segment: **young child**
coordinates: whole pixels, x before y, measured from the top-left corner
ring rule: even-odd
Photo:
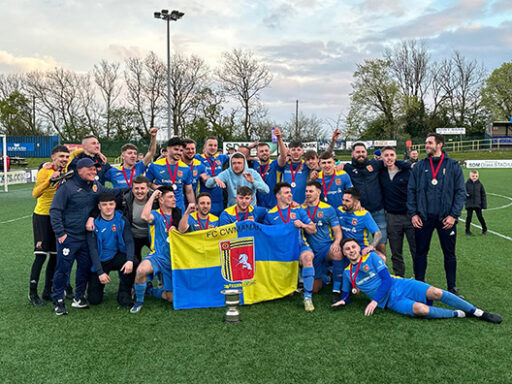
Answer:
[[[475,212],[482,227],[482,235],[487,235],[487,228],[486,223],[482,215],[482,209],[487,209],[486,195],[484,187],[479,180],[479,174],[477,170],[470,170],[469,178],[466,183],[466,208],[467,212],[466,225],[466,235],[471,236],[475,236],[470,230],[470,228],[473,212]]]

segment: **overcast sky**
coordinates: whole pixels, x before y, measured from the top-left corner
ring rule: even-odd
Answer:
[[[384,49],[404,39],[424,39],[434,59],[447,57],[456,49],[468,58],[481,61],[490,72],[512,58],[512,0],[337,0],[297,0],[239,1],[217,0],[202,1],[122,0],[101,1],[87,0],[0,0],[0,73],[11,73],[36,69],[44,70],[59,66],[75,71],[86,72],[102,59],[121,61],[130,56],[143,56],[152,50],[164,59],[166,54],[166,22],[153,18],[153,12],[164,8],[181,10],[186,15],[171,27],[172,51],[199,55],[212,67],[217,66],[222,52],[236,48],[250,49],[271,68],[273,76],[271,87],[264,92],[262,99],[269,110],[271,118],[278,121],[287,120],[295,110],[295,100],[299,98],[301,110],[307,114],[314,113],[321,118],[335,118],[339,112],[348,110],[351,78],[357,64],[368,58],[381,57]]]

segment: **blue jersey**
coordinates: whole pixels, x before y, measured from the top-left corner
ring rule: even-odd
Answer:
[[[305,233],[306,239],[313,251],[317,252],[332,244],[334,239],[334,234],[331,228],[339,227],[339,221],[335,209],[327,203],[319,202],[318,206],[309,206],[302,205],[309,218],[316,224],[317,233],[313,234],[309,234]]]
[[[184,212],[184,186],[188,185],[192,185],[192,173],[188,165],[180,161],[176,164],[172,165],[168,163],[166,157],[150,164],[147,171],[146,176],[151,182],[157,185],[164,185],[171,186],[174,184],[178,187],[174,191],[176,199],[176,206]]]
[[[277,204],[276,198],[273,192],[274,187],[277,182],[278,176],[279,175],[278,168],[279,168],[277,159],[276,159],[265,165],[261,165],[259,161],[253,161],[253,167],[260,175],[266,184],[269,186],[270,192],[266,194],[261,192],[257,191],[256,195],[257,201],[257,205],[269,209],[273,207]]]
[[[238,222],[246,220],[252,220],[261,223],[263,223],[267,210],[262,207],[254,207],[250,205],[245,213],[238,212],[236,204],[225,209],[220,215],[219,224],[220,226]]]
[[[217,154],[211,158],[205,154],[196,154],[195,158],[201,162],[204,166],[206,175],[212,177],[218,176],[222,171],[225,163],[229,162],[229,156],[224,154]],[[212,212],[215,214],[220,215],[224,208],[224,201],[223,192],[222,188],[217,186],[213,188],[207,188],[201,181],[200,186],[200,192],[206,192],[210,194],[212,199]]]
[[[189,227],[188,232],[203,230],[216,227],[219,225],[219,218],[213,214],[209,214],[208,219],[202,219],[198,218],[197,211],[190,214],[188,219],[188,223]]]
[[[344,271],[342,288],[343,292],[351,292],[352,288],[352,283],[351,278],[355,279],[356,287],[358,288],[369,297],[373,300],[381,284],[381,279],[378,275],[381,270],[387,268],[384,262],[376,253],[372,251],[361,258],[361,264],[358,271],[357,268],[357,264],[354,265],[349,265]],[[379,302],[379,307],[383,308],[387,302],[391,290],[389,290],[386,295]],[[352,273],[350,270],[352,266]]]
[[[344,211],[342,207],[338,207],[337,212],[343,235],[343,238],[354,238],[362,249],[370,245],[369,235],[379,231],[378,227],[370,213],[364,209],[359,211],[349,212]]]
[[[192,187],[195,197],[199,192],[199,188],[200,176],[205,173],[205,168],[203,164],[198,160],[194,158],[189,166],[192,176]],[[185,195],[185,202],[187,206],[188,204],[188,200]]]
[[[179,223],[174,223],[172,215],[163,214],[159,208],[158,210],[152,210],[151,213],[154,218],[153,222],[149,225],[150,247],[150,251],[148,256],[154,256],[170,262],[170,249],[168,235],[168,227],[176,227]]]
[[[287,162],[284,167],[279,167],[278,169],[281,174],[281,182],[295,183],[295,187],[293,187],[293,184],[291,189],[294,201],[300,204],[304,203],[305,197],[305,189],[309,174],[309,169],[306,165],[304,161],[300,160],[302,161],[298,163],[293,163],[290,161]],[[292,170],[294,175],[292,178]]]
[[[104,179],[111,182],[114,188],[120,188],[131,187],[132,185],[133,178],[140,175],[143,175],[147,168],[141,160],[134,165],[133,169],[125,169],[122,165],[110,168],[104,175]]]
[[[321,199],[325,201],[325,197],[327,193],[327,203],[336,208],[342,206],[343,191],[347,188],[352,187],[352,183],[348,174],[344,171],[335,170],[335,172],[330,176],[324,175],[323,171],[319,172],[318,178],[316,179],[322,186],[322,190]]]

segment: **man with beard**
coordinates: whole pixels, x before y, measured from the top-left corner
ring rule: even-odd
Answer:
[[[127,187],[131,187],[134,177],[144,174],[147,166],[151,163],[156,151],[156,136],[159,128],[151,128],[149,132],[151,137],[151,140],[148,151],[141,161],[137,161],[137,147],[130,143],[123,145],[122,150],[121,157],[123,161],[120,166],[110,168],[105,174],[104,179],[111,182],[114,188]]]
[[[225,209],[221,214],[219,220],[219,224],[220,226],[242,221],[247,220],[251,220],[262,224],[267,211],[264,207],[255,207],[251,204],[253,191],[248,186],[239,186],[237,189],[236,204]]]
[[[385,255],[376,250],[382,235],[371,214],[366,210],[361,207],[360,199],[361,199],[359,191],[354,187],[350,187],[344,191],[343,200],[343,205],[338,208],[337,212],[343,235],[343,239],[350,238],[355,238],[362,250],[363,256],[371,251],[375,251],[385,260]],[[372,241],[369,240],[369,234],[372,234]]]
[[[264,220],[264,224],[271,225],[278,225],[282,224],[293,225],[299,229],[303,229],[306,233],[311,234],[316,233],[316,227],[302,207],[292,207],[292,198],[291,185],[284,182],[280,182],[275,185],[273,191],[276,196],[277,205],[268,211]],[[314,307],[312,299],[312,295],[315,273],[313,264],[314,254],[302,236],[300,240],[299,261],[302,266],[302,275],[304,287],[304,305],[306,312],[310,312],[314,311]]]
[[[201,162],[205,167],[206,174],[207,178],[215,177],[221,173],[225,164],[229,162],[230,156],[223,154],[218,154],[218,139],[212,136],[211,137],[207,137],[204,146],[204,150],[203,154],[196,154],[195,158]],[[206,192],[210,194],[212,199],[212,208],[211,210],[214,215],[219,216],[224,209],[224,202],[223,189],[215,184],[210,188],[205,186],[206,181],[203,181],[200,185],[200,192]]]
[[[257,146],[257,154],[258,160],[253,161],[254,168],[259,174],[271,191],[277,182],[278,172],[278,159],[270,160],[270,146],[266,143],[259,143]],[[257,196],[257,205],[268,209],[274,207],[276,204],[276,199],[274,193],[262,193],[257,190],[256,198]]]
[[[197,197],[197,206],[194,204],[189,204],[179,223],[178,229],[181,233],[197,231],[217,227],[219,224],[219,218],[216,216],[210,213],[211,209],[211,196],[207,193],[200,193]]]
[[[196,142],[188,137],[183,140],[184,146],[182,161],[184,163],[189,167],[192,174],[192,190],[196,196],[199,192],[199,183],[201,179],[204,183],[208,177],[205,172],[205,167],[203,163],[196,158]],[[188,207],[188,201],[186,198],[185,203]]]
[[[207,180],[205,187],[212,188],[216,185],[227,190],[228,198],[228,205],[235,205],[236,199],[237,187],[242,186],[246,186],[250,188],[252,192],[252,197],[251,204],[256,207],[256,190],[265,193],[269,193],[269,188],[265,183],[257,171],[248,167],[246,160],[243,154],[237,152],[231,156],[229,168],[223,171],[218,175]]]
[[[322,287],[323,282],[322,279],[326,274],[331,261],[333,268],[333,302],[340,301],[340,296],[343,270],[347,264],[342,261],[342,256],[340,248],[340,242],[342,238],[342,233],[335,209],[327,203],[320,201],[321,185],[316,181],[308,181],[306,188],[306,200],[303,206],[308,216],[316,226],[316,234],[305,234],[307,241],[311,248],[314,254],[313,265],[314,263],[315,279],[313,289],[313,293],[318,292]]]
[[[415,280],[424,281],[427,265],[427,257],[434,228],[437,231],[444,257],[444,263],[448,292],[461,296],[456,286],[456,257],[455,253],[456,239],[456,228],[457,220],[461,213],[466,197],[464,178],[461,167],[457,161],[450,158],[444,150],[444,137],[436,133],[429,133],[426,139],[425,146],[427,157],[417,162],[411,174],[408,185],[408,198],[407,202],[408,214],[415,229],[416,249],[416,255],[414,262]]]
[[[187,165],[181,161],[184,145],[183,141],[179,137],[174,137],[167,141],[167,157],[156,161],[150,164],[147,171],[146,176],[152,183],[152,188],[157,189],[160,185],[169,186],[174,192],[176,200],[176,205],[180,210],[184,211],[184,195],[186,195],[187,201],[191,203],[195,203],[195,198],[192,186],[192,173]]]
[[[387,237],[385,213],[383,203],[382,193],[379,181],[379,172],[385,166],[381,160],[372,159],[368,159],[366,147],[364,143],[358,142],[353,145],[352,150],[352,162],[344,165],[344,169],[349,175],[353,184],[358,190],[360,194],[362,207],[369,211],[374,220],[378,226],[382,235],[380,241],[375,247],[382,255],[386,255],[386,245]],[[399,168],[410,168],[410,163],[400,161],[395,162]]]

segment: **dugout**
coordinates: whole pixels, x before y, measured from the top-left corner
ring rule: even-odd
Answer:
[[[50,157],[52,148],[59,144],[59,136],[6,136],[7,146],[7,154],[12,157],[18,157],[33,158],[31,157],[41,158]],[[0,148],[0,155],[2,151],[2,148]]]

